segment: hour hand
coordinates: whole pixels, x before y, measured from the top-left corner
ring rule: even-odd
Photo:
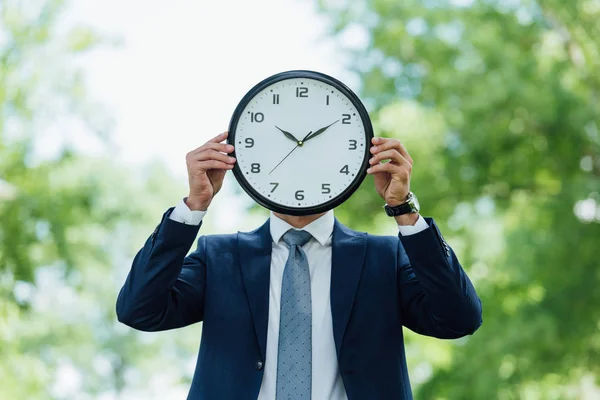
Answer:
[[[279,130],[288,138],[296,143],[299,143],[299,140],[290,133],[276,126],[275,127]]]

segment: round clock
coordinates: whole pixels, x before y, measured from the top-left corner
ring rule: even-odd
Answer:
[[[343,203],[360,185],[365,178],[370,156],[369,150],[373,133],[372,127],[367,111],[357,96],[341,82],[332,77],[318,72],[297,70],[279,73],[260,82],[245,95],[235,110],[230,122],[228,141],[236,149],[232,155],[238,159],[232,171],[240,185],[257,203],[275,212],[292,215],[311,215],[329,210]]]

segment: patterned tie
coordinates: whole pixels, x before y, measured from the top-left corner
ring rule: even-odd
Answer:
[[[311,234],[305,231],[291,229],[283,235],[283,240],[289,247],[289,256],[284,269],[282,284],[277,371],[276,400],[284,400],[311,399],[312,371],[312,310],[310,276],[307,256],[301,247],[311,239]]]

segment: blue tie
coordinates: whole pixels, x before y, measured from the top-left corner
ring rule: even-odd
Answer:
[[[284,400],[311,399],[312,371],[312,310],[310,276],[307,256],[301,247],[311,239],[311,234],[305,231],[291,229],[283,236],[283,240],[289,247],[289,254],[283,274],[281,300],[278,352],[276,394],[276,400]]]

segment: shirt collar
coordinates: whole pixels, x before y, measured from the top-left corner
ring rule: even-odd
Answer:
[[[323,247],[333,232],[334,222],[334,217],[333,210],[330,210],[322,216],[301,229],[310,233]],[[279,218],[271,211],[270,220],[270,233],[275,244],[278,244],[284,234],[289,230],[295,228],[286,222]]]

